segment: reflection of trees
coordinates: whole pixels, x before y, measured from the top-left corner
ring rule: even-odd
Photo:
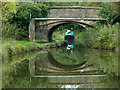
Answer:
[[[66,51],[66,49],[59,49],[55,51],[51,51],[51,53],[56,60],[57,61],[62,64],[69,65],[74,65],[79,64],[85,61],[89,62],[86,64],[88,65],[93,65],[93,67],[99,71],[101,71],[105,73],[114,75],[118,75],[118,54],[114,52],[105,50],[104,51],[102,50],[86,49],[81,47],[81,49],[79,46],[75,46],[72,53],[70,50]]]
[[[87,55],[89,56],[85,57],[88,62],[88,64],[93,64],[94,68],[95,68],[100,71],[104,71],[102,72],[109,74],[113,74],[118,75],[118,54],[114,52],[105,50],[104,51],[102,50],[89,50],[88,48],[87,52],[88,54]]]
[[[6,72],[8,73],[4,72],[3,79],[3,88],[49,88],[53,87],[54,88],[59,86],[55,85],[57,86],[49,84],[48,78],[32,78],[32,82],[30,82],[30,78],[29,65],[29,61],[27,60],[25,60],[19,63],[14,64],[12,67],[12,65],[8,65],[10,66],[5,69],[11,68],[9,69],[12,69]]]
[[[76,65],[72,64],[74,65],[67,65],[59,62],[54,58],[52,54],[48,53],[49,61],[53,66],[61,68],[65,70],[77,70],[75,69],[85,64],[87,62],[85,61]]]
[[[118,77],[111,75],[109,75],[103,78],[101,78],[101,83],[102,81],[103,85],[102,87],[105,88],[118,88],[119,84],[118,86],[119,82],[118,84]]]
[[[62,64],[67,65],[76,65],[82,63],[84,60],[84,49],[83,48],[81,49],[73,49],[73,51],[71,50],[61,49],[57,49],[59,50],[53,51],[51,49],[51,53],[56,60],[57,61]]]

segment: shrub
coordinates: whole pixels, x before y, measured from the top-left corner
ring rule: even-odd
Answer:
[[[108,49],[117,49],[118,47],[118,28],[119,24],[117,23],[114,25],[109,26],[109,28],[108,28],[105,26],[99,30],[93,29],[89,29],[91,30],[87,31],[87,41],[86,41],[88,46],[91,47],[95,48]]]
[[[41,18],[46,17],[47,13],[47,8],[44,6],[46,5],[34,3],[21,3],[17,9],[17,11],[13,18],[12,24],[13,23],[17,23],[16,26],[17,24],[17,28],[21,28],[20,32],[18,33],[20,37],[17,39],[25,39],[23,40],[28,39],[28,28],[30,21],[30,15],[31,13],[31,18]]]
[[[5,22],[10,22],[12,19],[14,15],[15,13],[16,15],[16,10],[19,4],[18,2],[2,2],[2,21]]]
[[[3,23],[2,26],[2,37],[5,38],[9,38],[16,39],[18,36],[18,32],[19,34],[20,29],[16,27],[16,24]]]
[[[107,23],[111,24],[112,25],[116,23],[116,22],[120,22],[120,2],[116,2],[118,3],[104,3],[101,10],[100,11],[99,16],[105,19],[106,19]],[[103,24],[107,24],[105,22],[101,21],[99,21],[99,23]]]

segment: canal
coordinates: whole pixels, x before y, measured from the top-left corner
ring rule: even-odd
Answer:
[[[2,83],[3,88],[118,88],[118,53],[117,53],[113,51],[105,50],[101,50],[86,48],[78,45],[74,45],[74,49],[70,50],[68,50],[64,48],[45,50],[37,52],[31,52],[24,54],[24,53],[20,55],[11,57],[4,58],[3,61],[3,78],[3,85]]]

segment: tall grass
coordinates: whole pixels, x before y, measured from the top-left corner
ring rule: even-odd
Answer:
[[[13,57],[11,56],[22,54],[28,52],[37,50],[37,47],[42,47],[45,43],[30,42],[26,41],[21,41],[10,39],[3,39],[2,42],[2,56],[3,58],[8,57]]]
[[[79,38],[78,42],[82,43],[82,40],[83,41],[86,41],[84,42],[83,43],[86,43],[87,46],[91,48],[105,49],[118,50],[118,30],[119,24],[118,23],[116,24],[108,26],[110,27],[104,26],[101,28],[100,27],[102,26],[97,26],[98,29],[94,28],[95,29],[88,28],[90,29],[86,29],[88,30],[83,34],[79,33]]]
[[[15,24],[3,23],[2,24],[2,37],[5,38],[9,38],[16,39],[18,35],[19,29],[15,27],[17,26]]]
[[[28,32],[23,30],[23,29],[17,27],[17,24],[11,24],[8,22],[6,23],[2,23],[2,37],[5,38],[11,38],[17,40],[28,40],[28,38],[26,38],[26,37],[28,33],[25,32]]]

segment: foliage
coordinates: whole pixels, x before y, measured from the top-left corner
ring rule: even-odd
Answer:
[[[107,23],[112,24],[113,24],[113,20],[114,20],[112,16],[113,10],[114,10],[113,7],[113,3],[104,3],[100,11],[99,16],[105,19],[106,19]],[[103,23],[103,22],[102,21],[102,23]]]
[[[2,2],[2,18],[3,22],[10,22],[12,19],[14,15],[15,13],[16,15],[16,10],[19,4],[20,3],[14,2]]]
[[[87,32],[87,38],[86,36],[87,40],[86,42],[88,46],[93,48],[108,49],[114,49],[112,50],[118,49],[118,29],[119,25],[117,22],[117,24],[109,26],[109,28],[105,26],[99,30],[93,29],[89,29]]]
[[[86,6],[97,7],[101,7],[103,3],[101,2],[42,2],[48,6]]]
[[[105,19],[106,19],[107,23],[110,24],[115,24],[116,22],[120,22],[120,2],[115,2],[117,3],[110,2],[112,3],[105,3],[102,5],[102,9],[100,11],[99,16]],[[98,21],[101,23],[106,24],[106,23],[102,21]]]
[[[113,23],[119,22],[120,24],[120,2],[116,2],[115,4],[114,2],[114,9],[112,15],[114,18],[114,22]]]
[[[2,37],[5,38],[9,38],[16,39],[16,38],[18,35],[18,33],[20,29],[16,27],[16,24],[3,23],[2,26]]]
[[[47,13],[47,8],[44,6],[46,5],[34,3],[21,3],[17,9],[17,11],[13,18],[13,22],[12,20],[13,23],[17,23],[17,27],[20,28],[21,28],[21,29],[20,33],[19,33],[21,37],[17,38],[21,40],[24,39],[28,38],[28,27],[31,19],[30,20],[30,15],[31,13],[31,18],[38,18],[46,17]]]

